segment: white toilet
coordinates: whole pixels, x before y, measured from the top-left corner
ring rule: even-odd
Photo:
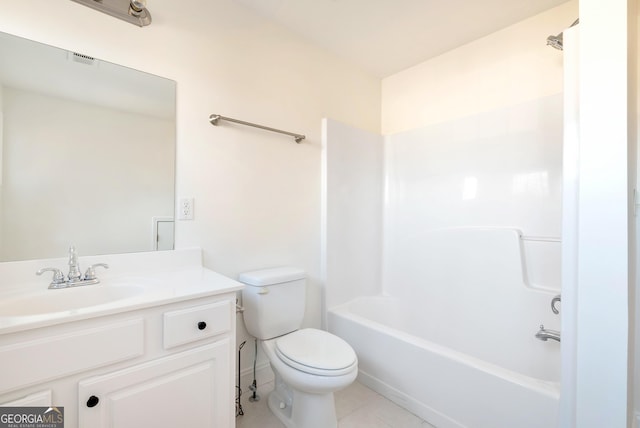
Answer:
[[[248,332],[259,340],[275,374],[275,387],[268,397],[269,408],[287,428],[336,428],[337,424],[333,392],[345,388],[353,382],[357,375],[357,357],[350,345],[340,338],[325,331],[314,329],[300,329],[305,309],[305,272],[297,268],[281,267],[244,273],[239,276],[239,281],[247,285],[243,290],[244,321]]]

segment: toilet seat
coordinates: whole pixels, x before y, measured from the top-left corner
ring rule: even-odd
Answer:
[[[325,331],[314,329],[302,329],[278,338],[275,342],[275,350],[278,357],[287,365],[305,373],[322,376],[340,376],[351,372],[357,365],[357,357],[350,345],[342,339]]]

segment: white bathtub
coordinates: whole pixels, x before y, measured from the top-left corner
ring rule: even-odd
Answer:
[[[557,424],[559,397],[559,344],[550,341],[546,343],[533,338],[538,326],[534,323],[521,340],[509,335],[490,326],[483,328],[481,319],[474,328],[456,335],[456,327],[443,319],[439,322],[429,318],[430,307],[408,299],[396,299],[388,297],[361,297],[329,310],[328,315],[329,330],[351,344],[358,356],[360,381],[439,428],[457,427],[482,428],[554,428]],[[430,334],[440,337],[446,344],[434,342]],[[419,324],[432,324],[426,330]],[[482,312],[482,305],[479,301],[476,306]]]

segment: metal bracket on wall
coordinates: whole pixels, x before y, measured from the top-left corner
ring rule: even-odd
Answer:
[[[73,1],[104,13],[141,27],[146,26],[151,24],[152,20],[150,13],[146,7],[146,0],[71,0]]]

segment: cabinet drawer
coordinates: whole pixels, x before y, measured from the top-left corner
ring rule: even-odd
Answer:
[[[232,311],[231,302],[228,300],[164,313],[164,331],[163,340],[164,348],[169,349],[187,343],[214,336],[231,330],[231,321]]]
[[[33,407],[46,406],[48,407],[52,405],[52,390],[44,390],[39,392],[35,393],[7,402],[0,403],[0,406],[9,407]]]
[[[142,355],[144,351],[144,322],[142,317],[126,321],[109,323],[99,327],[84,329],[0,347],[0,367],[4,368],[0,382],[0,393],[8,392],[16,389],[51,380],[98,367],[133,358]]]

